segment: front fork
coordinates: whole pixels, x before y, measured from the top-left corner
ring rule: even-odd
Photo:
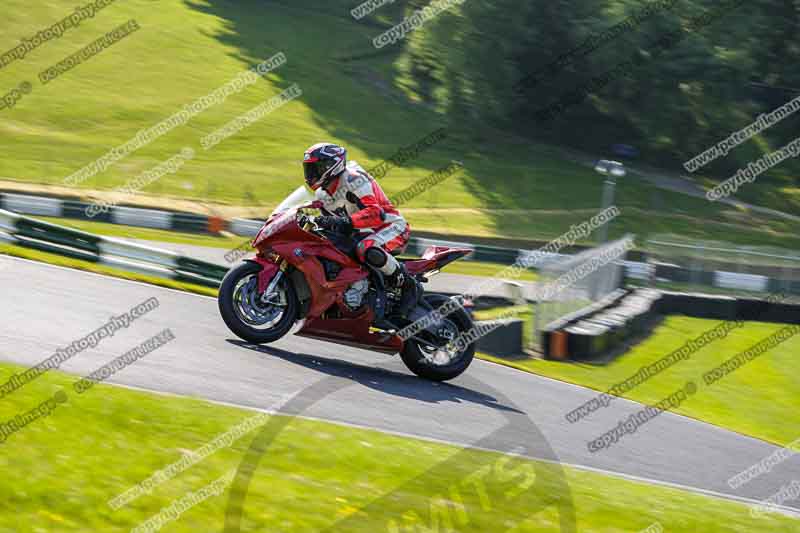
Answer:
[[[260,298],[262,303],[270,303],[269,301],[272,297],[278,284],[283,277],[290,264],[285,259],[281,257],[277,263],[270,263],[270,265],[275,264],[278,269],[262,292]],[[306,231],[310,231],[313,227],[313,223],[310,221],[306,221],[301,228]],[[264,283],[260,279],[259,289],[263,288]],[[263,276],[268,276],[270,271],[266,271]],[[262,263],[262,267],[266,268],[267,263]]]
[[[281,258],[277,264],[278,268],[277,272],[275,274],[260,297],[261,302],[266,304],[271,303],[271,298],[276,294],[276,289],[286,270],[289,264],[285,259]]]

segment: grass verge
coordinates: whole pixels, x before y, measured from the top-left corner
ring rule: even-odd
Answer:
[[[713,385],[704,385],[702,376],[728,359],[747,349],[781,329],[782,325],[748,322],[743,328],[734,330],[725,338],[714,341],[682,361],[663,371],[626,393],[624,397],[646,404],[655,404],[690,380],[697,384],[699,392],[673,411],[725,428],[784,446],[798,438],[797,429],[800,425],[800,375],[797,371],[797,355],[800,351],[800,336],[794,337],[741,367]],[[717,325],[719,321],[698,319],[680,316],[669,316],[647,339],[607,364],[566,363],[532,359],[507,360],[489,356],[484,358],[505,365],[605,392],[612,386],[634,375],[644,366],[650,365]]]
[[[521,532],[560,532],[559,515],[553,505],[533,515],[529,509],[556,497],[563,503],[572,498],[577,518],[577,531],[636,532],[659,522],[667,532],[702,531],[709,533],[798,531],[800,521],[781,516],[752,519],[745,505],[677,490],[565,468],[566,492],[557,492],[549,467],[535,461],[503,458],[499,454],[477,451],[332,424],[295,418],[286,420],[253,473],[244,508],[242,531],[312,532],[321,530],[370,532],[391,529],[389,521],[418,530],[452,523],[462,532],[508,531]],[[73,391],[74,377],[51,371],[5,397],[0,406],[0,420],[6,421],[62,391],[67,398],[50,413],[6,437],[0,463],[5,475],[0,480],[0,531],[127,532],[189,493],[200,489],[238,466],[255,432],[234,441],[114,512],[107,502],[162,468],[190,455],[233,426],[255,415],[251,412],[194,399],[158,395],[101,384],[80,395]],[[228,491],[224,495],[212,496],[182,513],[164,529],[171,532],[221,531]],[[0,363],[0,379],[7,379],[21,368]]]

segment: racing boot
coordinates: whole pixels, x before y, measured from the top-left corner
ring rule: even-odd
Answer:
[[[408,273],[403,263],[399,263],[394,273],[386,277],[387,283],[387,288],[395,289],[401,292],[401,297],[397,313],[405,317],[415,308],[422,294],[422,289],[421,285],[416,278]]]

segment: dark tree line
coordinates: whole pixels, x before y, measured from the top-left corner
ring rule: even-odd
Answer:
[[[653,0],[649,2],[616,0],[526,0],[468,0],[451,13],[432,20],[405,39],[403,56],[397,61],[398,84],[457,123],[466,119],[526,136],[597,151],[607,150],[611,142],[637,145],[644,159],[674,168],[755,119],[759,115],[800,95],[800,34],[800,0]],[[704,172],[722,177],[768,151],[777,149],[800,135],[799,117],[793,116],[708,167]],[[566,99],[574,101],[551,120],[542,120],[542,109]],[[788,162],[771,179],[790,180],[794,162]],[[418,8],[427,2],[409,2],[407,10]]]

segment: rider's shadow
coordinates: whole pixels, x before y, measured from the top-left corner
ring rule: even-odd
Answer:
[[[328,375],[351,380],[383,393],[433,403],[448,401],[460,403],[467,402],[478,404],[497,410],[523,414],[519,409],[499,403],[497,399],[492,396],[448,383],[438,383],[425,380],[412,375],[384,368],[365,366],[338,359],[306,354],[298,354],[270,346],[252,344],[236,339],[226,339],[229,343],[290,362]]]

